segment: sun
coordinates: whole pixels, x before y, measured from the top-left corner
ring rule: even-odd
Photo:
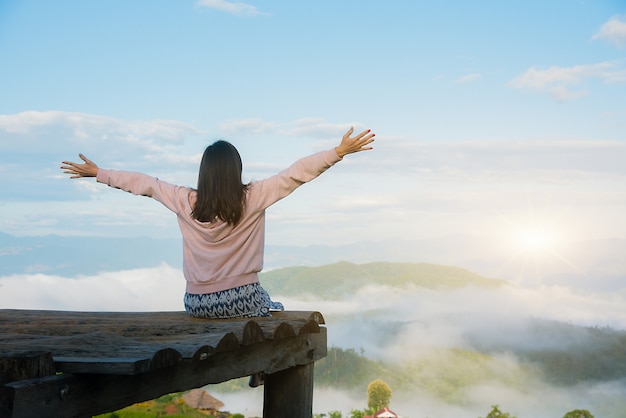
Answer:
[[[528,254],[537,255],[544,255],[553,254],[558,250],[559,236],[553,229],[543,226],[538,226],[532,225],[520,228],[513,234],[513,240],[518,250]]]
[[[548,278],[562,272],[564,267],[568,270],[579,270],[573,261],[566,256],[569,242],[567,233],[568,229],[563,228],[553,220],[553,222],[540,223],[536,222],[519,222],[509,229],[509,253],[504,264],[509,274],[519,283],[530,285],[540,285]]]
[[[492,211],[497,216],[491,226],[493,233],[493,252],[499,274],[520,285],[536,286],[559,282],[564,273],[570,272],[583,273],[574,256],[577,241],[584,231],[584,225],[578,218],[574,217],[569,209],[559,204],[551,195],[539,196],[535,193],[528,193],[526,205],[515,199],[505,203],[507,210],[502,207]]]

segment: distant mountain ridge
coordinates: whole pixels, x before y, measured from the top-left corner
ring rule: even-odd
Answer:
[[[0,233],[0,275],[25,274],[45,274],[74,277],[78,275],[90,275],[105,271],[115,271],[158,266],[164,262],[175,267],[182,266],[182,239],[126,238],[83,237],[71,237],[52,235],[40,236],[15,237],[8,234]]]
[[[367,285],[378,285],[394,287],[407,287],[412,286],[432,289],[453,288],[468,286],[495,287],[507,285],[506,281],[483,277],[464,268],[437,265],[426,263],[401,263],[377,262],[362,264],[356,264],[348,262],[340,262],[317,267],[288,267],[265,272],[260,275],[261,282],[270,294],[295,297],[305,295],[310,295],[328,299],[339,299],[346,294],[350,294]]]
[[[18,237],[0,232],[0,276],[37,273],[70,277],[96,274],[100,272],[155,267],[165,263],[175,268],[182,268],[182,240],[178,238],[159,238],[143,237],[119,238],[56,236],[55,235]],[[452,236],[432,239],[402,239],[382,241],[360,242],[343,245],[316,245],[304,246],[267,245],[265,249],[265,271],[270,271],[290,266],[318,266],[345,261],[358,264],[378,262],[417,263],[427,263],[450,266],[460,266],[488,277],[496,277],[518,282],[522,271],[532,271],[535,275],[536,268],[506,253],[503,248],[485,246],[482,238],[475,236]],[[573,243],[568,250],[555,255],[541,265],[541,277],[532,277],[530,284],[559,285],[588,290],[618,291],[626,288],[626,239],[614,238]]]

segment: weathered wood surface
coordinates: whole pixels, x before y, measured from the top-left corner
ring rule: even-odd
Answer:
[[[191,318],[184,312],[79,312],[55,311],[0,310],[0,356],[6,357],[7,353],[30,351],[34,349],[44,349],[52,353],[58,372],[128,374],[142,373],[152,369],[174,365],[184,359],[203,359],[215,352],[230,350],[267,340],[289,337],[303,333],[319,333],[319,325],[324,323],[324,317],[318,312],[275,312],[272,317],[247,319],[213,320]]]
[[[308,373],[312,373],[313,362],[326,355],[326,331],[322,315],[317,312],[275,312],[272,317],[230,320],[208,320],[189,318],[185,312],[128,313],[0,310],[0,366],[5,362],[6,369],[13,369],[22,360],[38,371],[29,379],[23,375],[3,380],[0,389],[0,417],[85,417],[121,408],[134,403],[155,398],[167,393],[178,392],[262,372],[267,374],[270,382],[279,382],[274,374],[309,364]],[[290,390],[280,394],[271,389],[276,383],[265,386],[265,399],[271,399],[274,411],[296,403],[306,410],[312,403],[312,383],[305,379],[298,385],[289,384]],[[285,376],[298,380],[299,372],[285,372]]]

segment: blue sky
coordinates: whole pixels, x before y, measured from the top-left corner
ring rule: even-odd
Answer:
[[[232,141],[243,155],[245,180],[268,177],[300,157],[335,146],[349,126],[376,131],[375,150],[349,156],[325,174],[268,210],[266,241],[272,245],[347,244],[366,241],[415,240],[465,235],[475,236],[486,247],[482,257],[511,271],[498,277],[511,280],[518,265],[535,267],[536,261],[566,264],[578,274],[583,261],[562,258],[579,241],[626,237],[626,4],[625,0],[424,1],[320,0],[316,1],[138,0],[0,0],[0,232],[17,236],[58,235],[95,237],[179,237],[175,217],[157,202],[112,190],[91,180],[70,180],[58,170],[62,160],[77,160],[80,151],[103,167],[142,171],[174,183],[195,186],[199,160],[204,148],[218,138]],[[485,313],[485,322],[507,314],[626,329],[625,289],[578,288],[569,275],[562,285],[544,285],[538,281],[481,296],[465,288],[447,302],[430,292],[409,292],[375,288],[342,302],[284,300],[288,309],[315,309],[331,315],[368,307],[375,298],[394,307],[380,312],[395,312],[402,305],[421,315],[418,324],[465,310]],[[181,266],[158,265],[124,271],[111,260],[111,270],[67,279],[41,270],[0,277],[0,308],[99,310],[181,310],[184,287]],[[524,407],[537,404],[537,398],[564,399],[563,395],[538,386],[542,394],[519,395]],[[601,265],[617,279],[625,274],[624,259]],[[611,392],[604,386],[590,386],[589,399]],[[435,345],[440,341],[431,331],[425,340],[420,329],[418,341]],[[0,256],[7,256],[29,248],[0,248]],[[432,328],[454,337],[436,321]],[[449,326],[455,330],[466,326],[469,319]],[[491,405],[495,388],[484,388]],[[600,251],[613,243],[591,247]],[[583,277],[594,283],[597,275]]]
[[[556,246],[583,239],[626,238],[626,52],[626,4],[622,1],[447,1],[443,2],[395,1],[240,2],[219,0],[181,1],[74,1],[8,0],[0,4],[0,174],[3,178],[0,231],[14,235],[177,236],[174,216],[150,199],[128,196],[88,180],[69,181],[57,170],[61,160],[74,159],[80,151],[103,167],[143,171],[171,182],[195,186],[198,160],[205,146],[219,137],[237,145],[244,160],[246,181],[268,176],[308,153],[335,146],[348,126],[376,131],[375,151],[349,156],[331,171],[269,210],[267,240],[270,244],[316,244],[471,234],[514,245]]]

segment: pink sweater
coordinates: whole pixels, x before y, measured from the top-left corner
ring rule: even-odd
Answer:
[[[288,195],[301,185],[314,179],[341,159],[333,149],[317,153],[299,160],[285,170],[267,179],[251,183],[247,193],[247,199],[242,219],[236,226],[229,225],[221,221],[201,223],[190,216],[196,197],[195,189],[170,184],[140,173],[100,169],[97,174],[97,181],[134,194],[154,198],[176,214],[183,239],[183,273],[187,282],[186,291],[192,294],[210,293],[258,282],[258,274],[263,266],[265,222],[265,209]]]

